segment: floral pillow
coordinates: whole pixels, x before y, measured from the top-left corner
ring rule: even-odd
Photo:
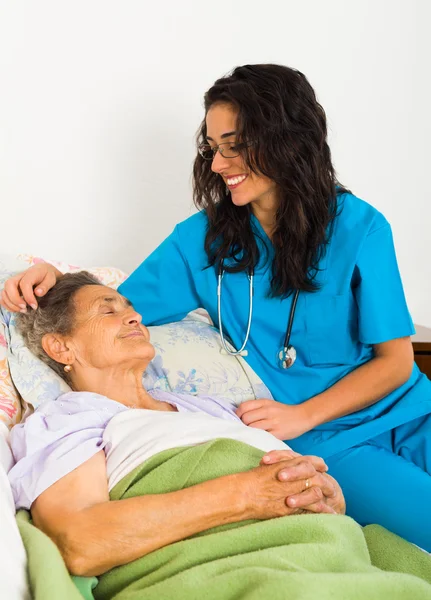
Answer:
[[[7,329],[6,324],[8,317],[8,313],[0,308],[0,421],[6,424],[8,428],[21,420],[21,400],[19,394],[12,381],[9,368],[8,359]],[[0,289],[2,288],[5,280],[10,276],[11,272],[17,272],[26,268],[28,265],[20,258],[2,254],[0,257]]]
[[[149,328],[152,342],[156,350],[156,355],[144,375],[143,384],[147,390],[158,389],[196,395],[209,395],[217,397],[228,404],[237,406],[242,401],[259,397],[271,397],[270,392],[249,366],[243,358],[222,354],[218,331],[212,326],[208,314],[202,309],[189,314],[183,321]],[[14,384],[25,403],[35,408],[47,400],[54,399],[69,389],[66,383],[46,365],[29,352],[15,326],[14,316],[3,310],[3,318],[7,351],[7,360]],[[115,288],[124,280],[125,274],[117,269],[109,268],[89,269],[104,284]],[[64,273],[81,269],[64,263],[52,262]],[[24,257],[28,264],[34,264],[42,260],[32,257]],[[13,422],[20,419],[18,414]],[[2,282],[0,272],[0,287]]]
[[[21,417],[21,404],[19,395],[12,382],[8,364],[7,351],[7,347],[4,324],[0,321],[0,421],[4,423],[9,427],[20,421]]]
[[[182,321],[159,326],[149,327],[152,342],[156,350],[156,355],[144,374],[143,383],[146,390],[157,389],[203,396],[213,396],[225,401],[231,405],[237,406],[243,401],[260,397],[271,398],[270,392],[242,357],[231,356],[221,352],[222,348],[218,331],[210,322],[209,317],[203,310],[192,312]]]

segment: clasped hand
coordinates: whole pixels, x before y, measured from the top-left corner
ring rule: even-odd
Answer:
[[[283,489],[286,494],[284,506],[289,508],[288,512],[281,512],[276,516],[282,516],[282,514],[317,513],[344,514],[345,510],[345,503],[343,494],[339,485],[334,478],[327,474],[327,466],[322,458],[314,456],[303,456],[289,449],[287,450],[275,450],[268,453],[261,459],[260,466],[265,466],[273,471],[273,475],[276,480],[285,484]],[[263,478],[266,473],[261,471]]]

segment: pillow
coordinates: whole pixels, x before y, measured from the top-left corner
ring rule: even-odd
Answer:
[[[189,314],[183,321],[159,326],[149,327],[152,342],[156,350],[156,355],[144,374],[143,383],[147,390],[156,389],[202,396],[213,396],[237,406],[243,401],[260,397],[271,398],[270,392],[243,358],[220,353],[222,348],[218,330],[212,326],[209,316],[205,311],[200,310]]]
[[[249,366],[243,358],[222,354],[218,332],[212,325],[208,315],[205,311],[199,310],[189,314],[183,321],[149,328],[152,342],[156,350],[156,355],[144,375],[143,382],[146,389],[160,389],[168,391],[215,396],[231,405],[237,405],[242,401],[259,397],[271,398],[270,392]],[[65,382],[44,363],[35,357],[26,347],[15,326],[15,316],[3,310],[9,366],[13,381],[25,403],[35,408],[47,400],[52,400],[70,389]],[[89,269],[104,284],[115,288],[125,279],[125,274],[117,269],[109,268]],[[80,268],[63,263],[51,262],[63,272],[76,271]],[[32,257],[24,257],[29,265],[42,260]]]
[[[53,265],[63,273],[80,271],[85,269],[101,281],[102,284],[116,289],[126,278],[127,274],[118,268],[110,267],[80,267],[64,262],[49,260],[45,260],[41,258],[26,254],[20,254],[17,258],[25,263],[24,270],[30,266],[43,262],[47,262]]]
[[[12,381],[8,363],[6,336],[4,324],[0,321],[0,423],[4,423],[7,427],[11,427],[21,420],[21,403],[19,395]]]
[[[6,322],[9,313],[0,308],[0,422],[2,422],[9,428],[21,420],[21,400],[12,380],[9,368],[8,359],[7,329]],[[28,265],[24,261],[12,256],[0,254],[0,290],[2,289],[4,282],[13,272],[17,272],[25,269]]]

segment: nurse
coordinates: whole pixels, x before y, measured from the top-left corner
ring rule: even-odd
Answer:
[[[303,73],[278,65],[247,65],[218,80],[205,94],[205,117],[201,125],[194,169],[194,201],[201,211],[176,226],[172,234],[150,255],[118,289],[130,299],[148,326],[179,320],[196,307],[204,307],[218,326],[218,297],[223,317],[223,332],[238,350],[245,344],[246,360],[271,390],[273,398],[245,401],[237,412],[245,424],[269,431],[299,452],[323,455],[346,497],[348,514],[362,524],[378,523],[431,552],[431,383],[414,364],[410,335],[414,333],[397,265],[390,225],[381,213],[342,187],[336,178],[328,145],[325,113]],[[25,302],[37,307],[36,295],[44,295],[59,273],[48,265],[37,265],[6,283],[1,302],[11,310],[25,310]],[[294,346],[297,359],[288,367],[294,354],[280,355],[285,345]],[[250,304],[250,279],[253,285],[251,328],[246,336]],[[288,344],[284,338],[298,293]],[[222,284],[220,297],[217,292],[220,279]]]

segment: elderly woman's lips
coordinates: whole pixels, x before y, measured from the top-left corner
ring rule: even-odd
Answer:
[[[143,333],[144,332],[138,331],[133,331],[123,336],[124,337],[145,337]]]

